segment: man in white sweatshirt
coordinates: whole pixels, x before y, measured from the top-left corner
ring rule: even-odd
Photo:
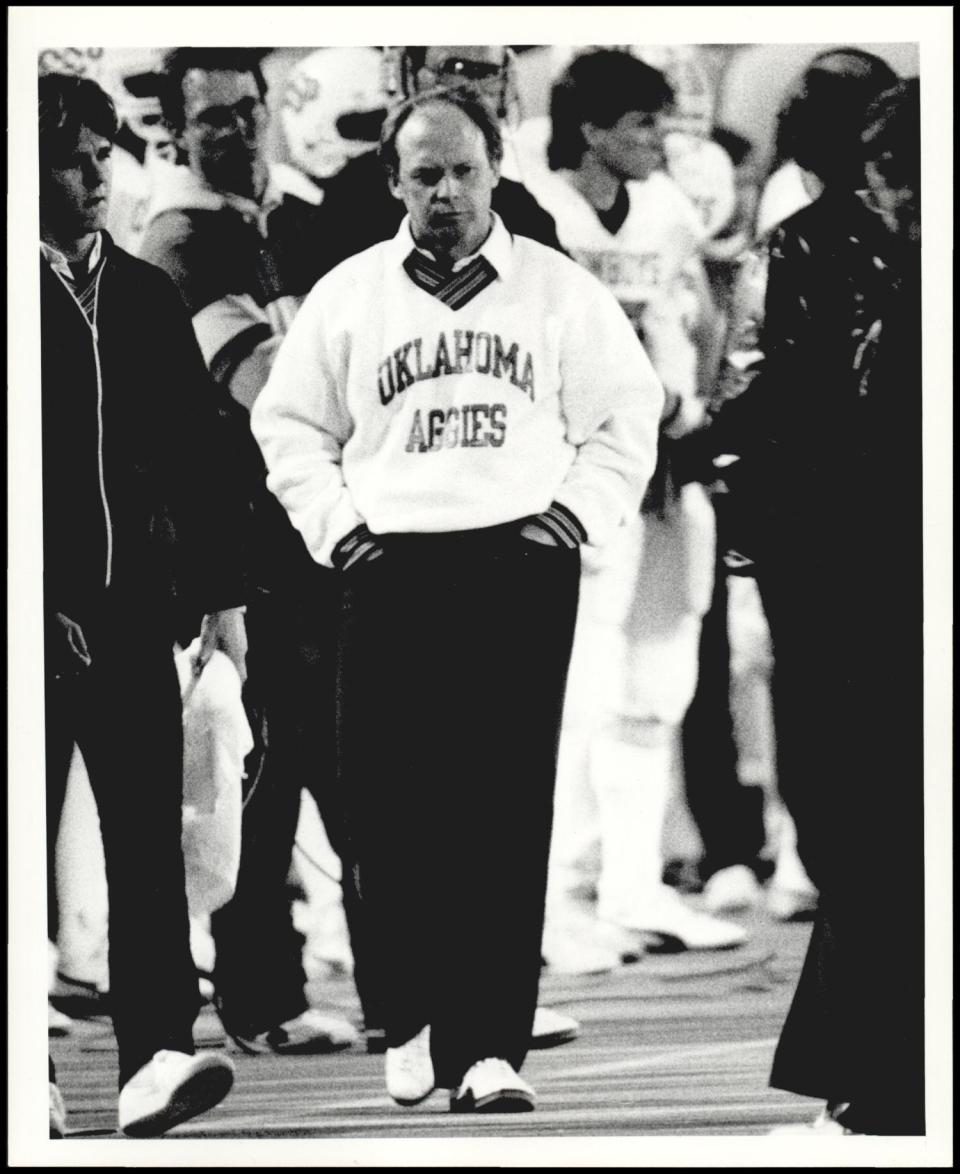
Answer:
[[[338,713],[341,775],[351,816],[360,894],[372,920],[386,987],[387,1089],[400,1104],[416,1104],[438,1086],[454,1090],[450,1108],[461,1111],[515,1111],[533,1108],[536,1094],[520,1077],[536,1003],[558,731],[577,603],[580,543],[602,544],[636,511],[655,462],[663,390],[617,301],[590,275],[555,251],[509,232],[490,207],[503,149],[497,120],[472,90],[435,90],[412,97],[389,117],[380,146],[392,190],[409,212],[395,237],[342,263],[315,286],[289,331],[251,418],[276,493],[317,562],[341,569],[345,588]]]

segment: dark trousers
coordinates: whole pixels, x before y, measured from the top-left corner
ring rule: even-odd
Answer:
[[[780,790],[797,826],[798,852],[820,893],[820,907],[800,980],[776,1053],[771,1083],[798,1093],[852,1104],[844,1122],[860,1133],[919,1134],[924,1130],[923,1015],[923,802],[921,615],[915,585],[895,582],[896,568],[879,568],[839,555],[818,568],[791,561],[770,563],[758,580],[771,629],[775,661],[773,688]]]
[[[343,898],[354,957],[355,978],[366,1022],[378,1022],[380,1014],[359,911],[353,869],[345,836],[344,809],[337,776],[336,725],[336,669],[340,598],[339,574],[317,566],[282,588],[256,597],[247,607],[248,658],[244,702],[257,745],[248,760],[247,796],[243,815],[240,871],[234,898],[211,918],[216,947],[215,983],[222,1013],[231,1030],[249,1037],[297,1016],[308,1007],[302,958],[303,936],[293,927],[287,881],[299,817],[301,794],[305,788],[316,801],[328,837],[343,866]]]
[[[70,761],[75,742],[82,752],[99,815],[105,860],[109,907],[109,954],[110,1004],[118,1047],[120,1086],[161,1048],[193,1053],[192,1025],[199,1009],[198,987],[189,944],[189,929],[181,839],[182,803],[182,717],[179,687],[170,642],[144,632],[146,614],[107,599],[98,618],[82,624],[92,663],[57,675],[55,651],[48,642],[46,688],[47,819],[48,853],[53,858]],[[49,905],[49,933],[56,936],[56,907]]]
[[[712,602],[702,621],[697,689],[682,725],[682,745],[685,797],[704,849],[699,871],[704,879],[730,865],[745,864],[755,869],[765,842],[762,788],[741,785],[738,773],[738,757],[730,705],[730,658],[727,572],[719,543]]]
[[[387,1046],[401,1046],[429,1022],[438,1086],[456,1087],[471,1064],[485,1057],[502,1057],[519,1069],[528,1048],[538,993],[541,941],[559,725],[577,605],[579,552],[538,545],[520,537],[517,525],[458,534],[386,537],[383,555],[346,573],[340,664],[339,726],[342,778],[350,801],[349,826],[357,860],[361,902],[372,934],[374,960],[383,984]]]

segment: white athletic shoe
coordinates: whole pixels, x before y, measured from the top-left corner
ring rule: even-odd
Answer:
[[[749,936],[744,928],[733,922],[723,920],[688,906],[675,890],[663,884],[654,896],[642,905],[637,905],[625,915],[609,918],[619,926],[659,939],[659,948],[671,950],[726,949],[743,944]]]
[[[812,917],[817,908],[818,898],[816,891],[811,889],[799,890],[785,888],[771,885],[767,891],[766,902],[768,912],[775,920],[783,922],[806,920]]]
[[[359,1041],[359,1033],[353,1025],[339,1015],[326,1014],[315,1008],[309,1008],[298,1016],[253,1037],[231,1035],[238,1046],[249,1054],[264,1054],[270,1052],[278,1054],[323,1054],[342,1050]]]
[[[64,1138],[66,1131],[66,1111],[63,1099],[58,1087],[53,1081],[49,1081],[49,1138],[54,1139]]]
[[[538,1006],[535,1012],[530,1045],[533,1049],[549,1048],[574,1040],[580,1033],[580,1024],[576,1019],[548,1007]]]
[[[763,892],[753,871],[746,864],[737,864],[718,870],[708,879],[703,890],[704,903],[706,910],[713,914],[751,909],[759,905],[763,899]]]
[[[612,921],[598,920],[598,939],[603,946],[616,954],[620,961],[621,965],[634,964],[642,960],[646,952],[647,942],[643,934],[629,929]]]
[[[550,970],[557,974],[576,975],[586,975],[607,973],[619,967],[621,963],[620,953],[598,939],[598,934],[561,923],[560,925],[549,925],[545,928],[542,949],[544,960]]]
[[[430,1050],[430,1026],[428,1025],[401,1047],[385,1049],[385,1076],[387,1091],[393,1100],[404,1106],[416,1105],[427,1098],[435,1089],[435,1075]]]
[[[795,835],[792,831],[793,825],[788,823],[788,834],[784,834],[776,856],[775,870],[767,886],[767,910],[777,921],[788,921],[809,918],[817,908],[818,894],[801,861],[795,847]]]
[[[118,1115],[120,1131],[127,1136],[141,1138],[158,1136],[218,1104],[231,1089],[234,1078],[234,1066],[227,1056],[219,1052],[205,1052],[195,1055],[169,1050],[160,1050],[122,1088],[119,1096]]]
[[[846,1128],[837,1120],[829,1108],[825,1107],[813,1122],[775,1127],[769,1131],[769,1135],[824,1136],[847,1136],[854,1135],[854,1131]],[[848,1107],[844,1104],[840,1111]]]
[[[452,1112],[511,1113],[531,1111],[535,1108],[536,1095],[532,1087],[523,1080],[506,1060],[499,1058],[487,1058],[476,1063],[468,1070],[459,1088],[451,1097],[450,1108]]]
[[[75,1021],[48,1002],[48,1036],[58,1038],[69,1036],[74,1031]]]

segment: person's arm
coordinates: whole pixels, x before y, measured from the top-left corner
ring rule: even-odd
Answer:
[[[809,363],[815,351],[810,335],[811,264],[807,245],[789,223],[772,234],[764,260],[749,262],[743,280],[757,283],[757,288],[743,291],[744,305],[738,305],[727,353],[727,365],[735,364],[727,397],[711,410],[714,452],[745,455],[758,446],[775,440],[786,419],[784,412],[805,410],[797,393],[818,376]]]
[[[250,293],[229,292],[231,285],[241,285],[226,278],[223,269],[234,264],[234,257],[216,257],[209,241],[195,231],[188,215],[170,212],[157,217],[148,228],[140,249],[141,258],[163,270],[173,280],[191,315],[193,329],[205,362],[215,382],[225,387],[248,412],[265,383],[281,340],[300,303],[300,299],[285,295],[262,307]]]
[[[645,352],[620,306],[609,292],[590,277],[576,303],[577,309],[564,324],[561,360],[561,401],[566,421],[568,439],[578,448],[575,459],[556,495],[556,502],[577,519],[588,543],[602,546],[617,528],[635,515],[656,464],[658,428],[664,401],[663,389]]]
[[[163,476],[176,534],[178,574],[185,601],[205,614],[231,612],[245,603],[244,544],[253,458],[259,457],[245,424],[237,415],[240,411],[212,381],[201,356],[186,309],[172,285],[165,277],[145,277],[142,284],[150,286],[149,309],[163,345],[147,361],[156,365],[152,380],[165,398],[156,411],[157,450],[164,465]],[[227,627],[235,627],[235,621],[226,620]]]
[[[337,355],[335,342],[327,336],[323,302],[331,294],[325,282],[321,282],[308,297],[278,352],[268,382],[252,408],[251,426],[268,468],[267,485],[283,505],[315,561],[328,566],[335,565],[335,552],[345,555],[351,539],[365,540],[363,523],[342,477],[342,451],[354,428],[345,400],[346,370]]]

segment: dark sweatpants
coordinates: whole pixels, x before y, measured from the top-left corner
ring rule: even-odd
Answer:
[[[354,958],[356,984],[367,1024],[379,1021],[380,1012],[359,915],[353,871],[346,844],[343,803],[338,780],[336,754],[336,670],[341,576],[324,567],[308,568],[285,586],[255,597],[248,606],[246,620],[249,647],[244,702],[258,744],[248,761],[247,800],[243,813],[241,863],[234,898],[211,918],[217,953],[215,983],[223,1014],[232,1031],[250,1037],[297,1016],[308,1007],[302,958],[303,938],[292,924],[287,880],[304,788],[314,797],[328,836],[343,865],[343,898]]]
[[[923,787],[921,619],[918,575],[912,583],[894,566],[870,569],[868,562],[839,554],[819,565],[794,559],[770,563],[758,580],[772,635],[775,663],[773,687],[780,789],[797,826],[798,852],[820,894],[819,910],[804,967],[776,1054],[772,1076],[774,1086],[826,1100],[852,1103],[844,1122],[860,1133],[919,1134],[924,1128],[923,1022]]]
[[[109,907],[109,958],[110,1002],[119,1053],[119,1075],[121,1087],[160,1048],[193,1053],[192,1025],[199,1009],[198,985],[191,955],[181,838],[182,804],[182,712],[171,640],[146,631],[146,609],[127,608],[107,594],[99,618],[82,624],[92,664],[56,677],[53,650],[47,647],[46,724],[48,853],[56,843],[69,765],[75,742],[83,756],[98,809],[105,857]],[[56,934],[55,909],[51,906],[51,934]]]
[[[579,575],[579,552],[539,545],[521,538],[516,524],[457,534],[387,536],[383,555],[346,573],[340,666],[339,722],[341,765],[358,868],[361,906],[369,922],[385,1001],[387,1046],[401,1046],[429,1022],[438,1086],[456,1087],[469,1067],[482,1057],[502,1057],[519,1069],[528,1048],[538,991],[541,940],[559,725],[576,612]]]

